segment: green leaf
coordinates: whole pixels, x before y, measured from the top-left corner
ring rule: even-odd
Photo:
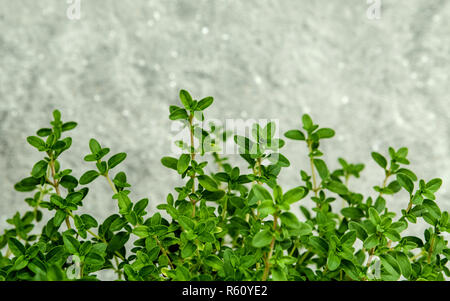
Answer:
[[[102,148],[101,147],[101,146],[98,141],[92,138],[93,139],[90,139],[89,143],[89,147],[92,153],[92,154],[96,154],[100,152]]]
[[[18,257],[25,254],[26,250],[22,243],[18,240],[16,238],[10,237],[8,240],[8,246],[12,254],[14,254],[14,256]]]
[[[13,266],[13,270],[19,271],[26,267],[28,265],[28,261],[23,255],[17,258],[16,259]]]
[[[194,230],[195,226],[195,224],[192,220],[191,218],[184,216],[180,216],[178,219],[179,222],[182,227],[187,230]]]
[[[414,184],[412,180],[407,176],[401,173],[396,175],[397,176],[397,180],[400,185],[411,194],[412,194],[414,188]]]
[[[79,182],[81,185],[86,185],[90,183],[96,179],[100,174],[96,171],[94,170],[90,170],[83,174],[80,179]]]
[[[344,259],[341,262],[341,266],[342,268],[349,277],[354,280],[359,280],[359,273],[357,268],[354,263],[348,260]]]
[[[320,140],[321,139],[326,139],[331,138],[335,136],[335,131],[329,128],[321,128],[314,134],[317,134]]]
[[[197,247],[193,242],[189,241],[183,248],[182,246],[181,253],[181,257],[184,258],[188,258],[192,256],[197,249]]]
[[[271,270],[272,276],[272,280],[275,281],[285,281],[287,280],[287,276],[286,275],[282,269],[278,267],[272,267]]]
[[[33,167],[31,174],[34,178],[40,178],[44,176],[45,176],[46,172],[47,172],[48,162],[43,160],[37,162]]]
[[[259,232],[253,237],[252,242],[253,247],[258,248],[262,248],[270,244],[272,240],[273,237],[271,232],[268,230],[264,230],[260,232]]]
[[[314,159],[313,161],[315,166],[317,169],[320,177],[324,180],[328,178],[330,173],[326,164],[325,161],[324,161],[320,159]]]
[[[340,265],[341,264],[341,260],[334,252],[330,252],[327,259],[327,265],[329,270],[332,271],[336,270]]]
[[[171,157],[164,157],[161,159],[161,163],[166,167],[175,170],[177,170],[178,159]]]
[[[381,261],[382,267],[385,269],[382,272],[382,280],[389,281],[395,281],[399,279],[401,274],[400,266],[398,264],[395,258],[392,256],[388,254],[383,254],[379,256]],[[383,272],[388,272],[386,273],[388,274],[384,273]]]
[[[294,140],[304,141],[306,138],[304,134],[299,130],[290,130],[284,134],[286,138]]]
[[[328,244],[326,240],[320,237],[315,236],[311,236],[309,239],[309,244],[315,248],[318,252],[325,256],[328,254],[328,248],[329,248]]]
[[[426,184],[426,190],[432,193],[436,193],[440,188],[443,182],[442,181],[440,178],[437,178],[430,181]]]
[[[36,134],[40,137],[46,137],[50,135],[51,133],[52,135],[52,129],[48,128],[43,128],[39,130],[38,130]]]
[[[379,240],[377,234],[371,234],[364,242],[364,247],[367,249],[371,249],[377,246],[379,242]]]
[[[271,194],[262,186],[258,184],[254,184],[256,185],[253,185],[252,190],[255,196],[258,200],[263,201],[268,200],[273,201]]]
[[[53,223],[55,227],[59,228],[62,223],[65,219],[66,217],[66,213],[64,211],[60,210],[58,210],[55,215],[54,220],[53,218]]]
[[[67,251],[72,254],[77,254],[80,246],[80,242],[73,237],[69,235],[63,235],[63,237],[64,245]]]
[[[346,186],[344,184],[333,180],[331,181],[324,186],[329,190],[338,194],[343,195],[348,194],[348,190]]]
[[[114,252],[122,248],[129,239],[130,236],[129,233],[125,232],[119,232],[112,238],[107,247],[107,251],[110,252]]]
[[[206,175],[200,175],[199,177],[198,175],[198,180],[202,187],[209,191],[217,191],[218,189],[218,184],[210,177]]]
[[[403,168],[402,168],[398,170],[397,170],[396,174],[401,173],[407,176],[413,181],[417,181],[418,178],[417,177],[411,170]]]
[[[76,122],[67,122],[62,125],[62,132],[69,131],[75,128],[76,128],[77,124]]]
[[[202,111],[209,107],[213,102],[214,101],[213,97],[206,97],[198,102],[197,107],[196,109]]]
[[[83,222],[83,223],[86,228],[87,229],[96,228],[98,226],[98,222],[95,219],[95,218],[87,214],[82,214],[80,217]]]
[[[276,126],[275,122],[270,122],[266,124],[266,125],[263,129],[263,137],[268,141],[269,141],[273,138],[275,134]]]
[[[119,153],[111,157],[108,161],[108,169],[112,169],[118,165],[126,159],[127,155],[126,153]]]
[[[190,109],[191,106],[193,101],[191,95],[185,90],[181,90],[179,95],[181,102],[186,109]]]
[[[423,205],[427,210],[428,213],[434,218],[438,220],[441,216],[441,211],[439,207],[434,201],[426,199],[426,200],[423,201]]]
[[[177,170],[179,174],[183,174],[187,169],[191,160],[191,156],[188,154],[182,154],[180,158],[177,163]]]
[[[408,256],[403,253],[398,252],[396,255],[396,259],[399,266],[403,275],[405,276],[405,278],[409,279],[413,272],[410,260],[409,260]]]
[[[74,177],[70,175],[66,175],[62,177],[60,181],[60,185],[69,190],[71,190],[77,187],[78,185],[78,180]]]
[[[209,266],[216,270],[221,270],[223,266],[223,262],[215,255],[209,255],[204,259],[204,263]]]
[[[379,153],[375,152],[372,152],[372,157],[378,165],[384,169],[386,169],[387,165],[387,161],[385,157]]]
[[[351,230],[344,234],[340,239],[341,244],[344,245],[349,246],[347,247],[352,247],[356,240],[357,236],[357,231],[355,230]]]
[[[296,229],[300,228],[301,225],[298,219],[293,213],[289,212],[285,212],[280,215],[280,218],[283,226],[285,226],[288,228],[292,229]]]
[[[376,209],[372,207],[370,207],[368,211],[369,215],[369,218],[371,222],[375,225],[377,225],[381,223],[381,218],[380,218],[378,213]]]
[[[309,132],[312,128],[313,127],[313,123],[311,118],[308,114],[304,114],[302,117],[303,128]]]
[[[134,234],[141,238],[145,238],[150,236],[150,230],[148,226],[138,226],[133,229],[133,234]]]
[[[189,118],[188,114],[185,109],[179,108],[178,108],[169,115],[169,119],[172,120],[178,120],[182,119],[185,120]]]
[[[28,192],[33,190],[36,189],[36,185],[40,184],[40,179],[38,179],[33,177],[30,177],[23,179],[19,182],[15,184],[14,189],[20,192]]]
[[[286,192],[283,196],[283,203],[292,204],[300,200],[305,197],[305,189],[302,187],[296,187]]]
[[[105,261],[105,259],[99,254],[92,252],[90,252],[85,258],[85,263],[92,265],[103,265]]]
[[[41,138],[34,136],[29,136],[31,137],[27,137],[27,142],[31,145],[36,148],[40,151],[44,151],[47,149],[46,144]]]

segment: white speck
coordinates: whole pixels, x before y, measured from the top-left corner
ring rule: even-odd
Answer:
[[[221,38],[223,39],[221,40],[228,41],[230,38],[231,37],[227,34],[222,34]]]
[[[201,34],[207,35],[209,32],[209,28],[207,27],[203,27],[201,31],[203,33]]]
[[[160,14],[158,11],[155,11],[153,14],[154,19],[156,20],[160,20],[161,15]]]
[[[152,20],[148,20],[147,22],[147,26],[152,27],[154,25],[154,21]]]
[[[257,85],[261,85],[262,83],[262,78],[258,75],[256,76],[255,76],[254,80]]]
[[[425,55],[424,54],[421,58],[421,62],[423,63],[427,63],[429,61],[429,57]]]
[[[144,59],[139,59],[138,61],[138,65],[142,67],[146,65],[146,63]]]
[[[341,100],[342,104],[348,104],[349,102],[349,97],[347,96],[343,96]]]
[[[177,58],[178,56],[178,52],[174,50],[173,51],[172,50],[170,54],[173,58]]]
[[[170,81],[169,85],[170,85],[171,88],[175,88],[177,84],[175,81]]]
[[[418,74],[414,72],[412,73],[411,73],[410,77],[415,80],[416,79],[418,78]]]
[[[246,118],[248,115],[247,111],[244,110],[243,112],[242,110],[240,114],[242,118]]]
[[[169,79],[174,80],[176,77],[175,73],[169,73]]]
[[[127,110],[124,110],[122,113],[123,116],[128,117],[130,114],[131,113]]]
[[[159,64],[155,64],[154,67],[155,71],[159,71],[161,68]]]
[[[94,101],[99,102],[101,99],[101,97],[97,94],[95,95],[94,96]]]
[[[109,30],[108,37],[110,39],[114,39],[116,36],[116,32],[111,30],[110,32]]]

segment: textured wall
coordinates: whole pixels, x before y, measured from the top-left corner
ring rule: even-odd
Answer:
[[[73,150],[62,158],[62,163],[79,176],[91,166],[80,159],[88,152],[88,138],[95,137],[115,152],[124,151],[130,155],[123,166],[133,187],[133,199],[149,197],[154,208],[179,181],[174,173],[162,167],[159,159],[170,150],[169,139],[168,105],[176,102],[179,88],[189,89],[195,97],[214,95],[216,104],[209,110],[209,117],[220,118],[250,117],[279,119],[282,132],[299,126],[301,114],[308,112],[322,125],[335,128],[338,136],[322,145],[330,166],[337,167],[336,157],[343,156],[351,162],[368,162],[360,184],[350,182],[354,188],[364,192],[381,182],[383,174],[369,158],[372,150],[385,152],[388,146],[409,146],[412,168],[422,178],[442,177],[445,181],[438,200],[448,210],[450,201],[450,138],[449,80],[450,60],[450,2],[445,0],[384,0],[381,20],[367,20],[367,3],[361,0],[271,0],[129,0],[125,1],[83,0],[81,21],[69,21],[66,16],[66,0],[0,0],[0,192],[0,231],[6,224],[6,218],[25,208],[24,195],[13,190],[13,184],[30,172],[33,163],[41,157],[26,143],[25,138],[47,124],[54,107],[62,111],[64,120],[76,120],[80,125],[73,134]],[[98,181],[92,185],[93,192],[85,203],[86,209],[101,220],[117,209],[105,182]],[[298,169],[307,167],[304,145],[289,142],[283,151],[293,164],[280,178],[287,188],[299,184]],[[406,196],[402,194],[388,203],[398,210],[406,206]]]

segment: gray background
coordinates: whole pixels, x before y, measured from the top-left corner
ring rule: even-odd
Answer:
[[[343,155],[348,161],[367,163],[361,180],[349,182],[352,188],[365,194],[382,181],[383,173],[370,159],[370,152],[375,150],[386,153],[388,146],[410,148],[411,168],[423,179],[438,177],[445,179],[437,202],[449,209],[450,192],[447,187],[450,180],[450,111],[449,106],[450,2],[445,0],[383,0],[381,20],[368,20],[366,1],[294,0],[177,0],[82,1],[82,19],[71,22],[66,16],[67,2],[58,0],[0,0],[0,217],[0,230],[4,229],[8,217],[28,207],[22,200],[27,195],[13,191],[13,184],[30,173],[32,165],[42,157],[24,140],[39,128],[47,126],[53,108],[61,109],[65,121],[76,120],[80,126],[73,133],[73,150],[62,157],[63,168],[72,168],[74,175],[79,176],[93,166],[81,160],[88,151],[89,137],[95,137],[115,152],[124,151],[130,155],[122,167],[128,174],[134,201],[148,196],[154,209],[180,181],[175,173],[160,165],[160,158],[170,152],[168,105],[177,103],[178,89],[188,89],[194,97],[215,96],[215,103],[208,111],[208,116],[215,118],[280,118],[281,132],[300,127],[301,114],[310,113],[318,124],[336,129],[337,137],[322,144],[330,168],[338,168],[337,158]],[[117,210],[106,182],[100,179],[92,185],[84,210],[101,220]],[[308,169],[305,146],[301,143],[289,142],[283,152],[291,161],[292,167],[284,170],[280,180],[286,190],[300,183],[299,169]],[[407,206],[407,196],[403,192],[387,203],[397,211]],[[419,226],[412,230],[420,233],[423,229]]]

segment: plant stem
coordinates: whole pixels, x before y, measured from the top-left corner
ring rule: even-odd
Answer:
[[[374,254],[375,250],[375,248],[372,248],[369,252],[369,256],[368,261],[366,267],[370,267]]]
[[[312,155],[312,143],[309,139],[307,143],[308,145],[309,153],[311,169],[312,174],[313,186],[313,190],[316,197],[318,196],[318,192],[316,176],[315,172],[314,163]]]
[[[189,117],[190,137],[190,141],[191,161],[195,160],[195,154],[194,141],[194,137],[193,118],[195,116],[191,113]],[[191,176],[192,181],[193,181],[192,188],[192,192],[194,195],[195,191],[195,177],[196,179],[195,171]],[[196,204],[194,200],[190,198],[192,206],[193,206],[192,217],[195,217],[196,211]]]
[[[56,173],[55,168],[55,163],[54,159],[53,154],[49,154],[50,158],[49,167],[50,165],[52,180],[53,178],[53,182],[52,184],[55,189],[57,195],[60,196],[61,196],[61,194],[59,188],[59,183],[55,178]],[[65,218],[65,222],[68,229],[71,229],[71,226],[69,217],[68,216]]]
[[[166,250],[162,245],[161,243],[156,236],[153,236],[153,237],[156,241],[160,249],[167,258],[168,260],[168,262],[171,268],[174,269],[174,267],[170,258]]]
[[[266,281],[269,274],[270,264],[270,260],[272,256],[274,250],[275,242],[275,236],[273,236],[272,239],[270,246],[269,252],[265,259],[265,267],[262,279],[262,281]],[[273,226],[273,230],[276,231],[277,227],[278,216],[275,213],[274,217]]]
[[[429,247],[428,253],[427,260],[430,265],[431,261],[431,257],[434,249],[435,239],[435,234],[433,234],[432,237],[430,244],[430,249]]]
[[[116,272],[118,276],[118,279],[121,280],[122,280],[122,273],[120,269],[119,268],[119,262],[116,256],[114,256],[115,261],[117,269]]]
[[[8,259],[11,254],[11,249],[10,251],[9,247],[7,247],[7,251],[6,252],[5,257]]]
[[[308,251],[303,254],[303,255],[299,260],[297,264],[297,265],[301,265],[309,254],[310,254],[310,253],[309,249]]]
[[[298,240],[296,240],[292,249],[289,253],[289,256],[292,256],[296,249],[297,249],[298,245]]]
[[[113,190],[114,194],[117,194],[118,192],[114,184],[110,178],[109,175],[108,171],[105,175],[106,179],[107,179],[108,183],[112,190]]]

